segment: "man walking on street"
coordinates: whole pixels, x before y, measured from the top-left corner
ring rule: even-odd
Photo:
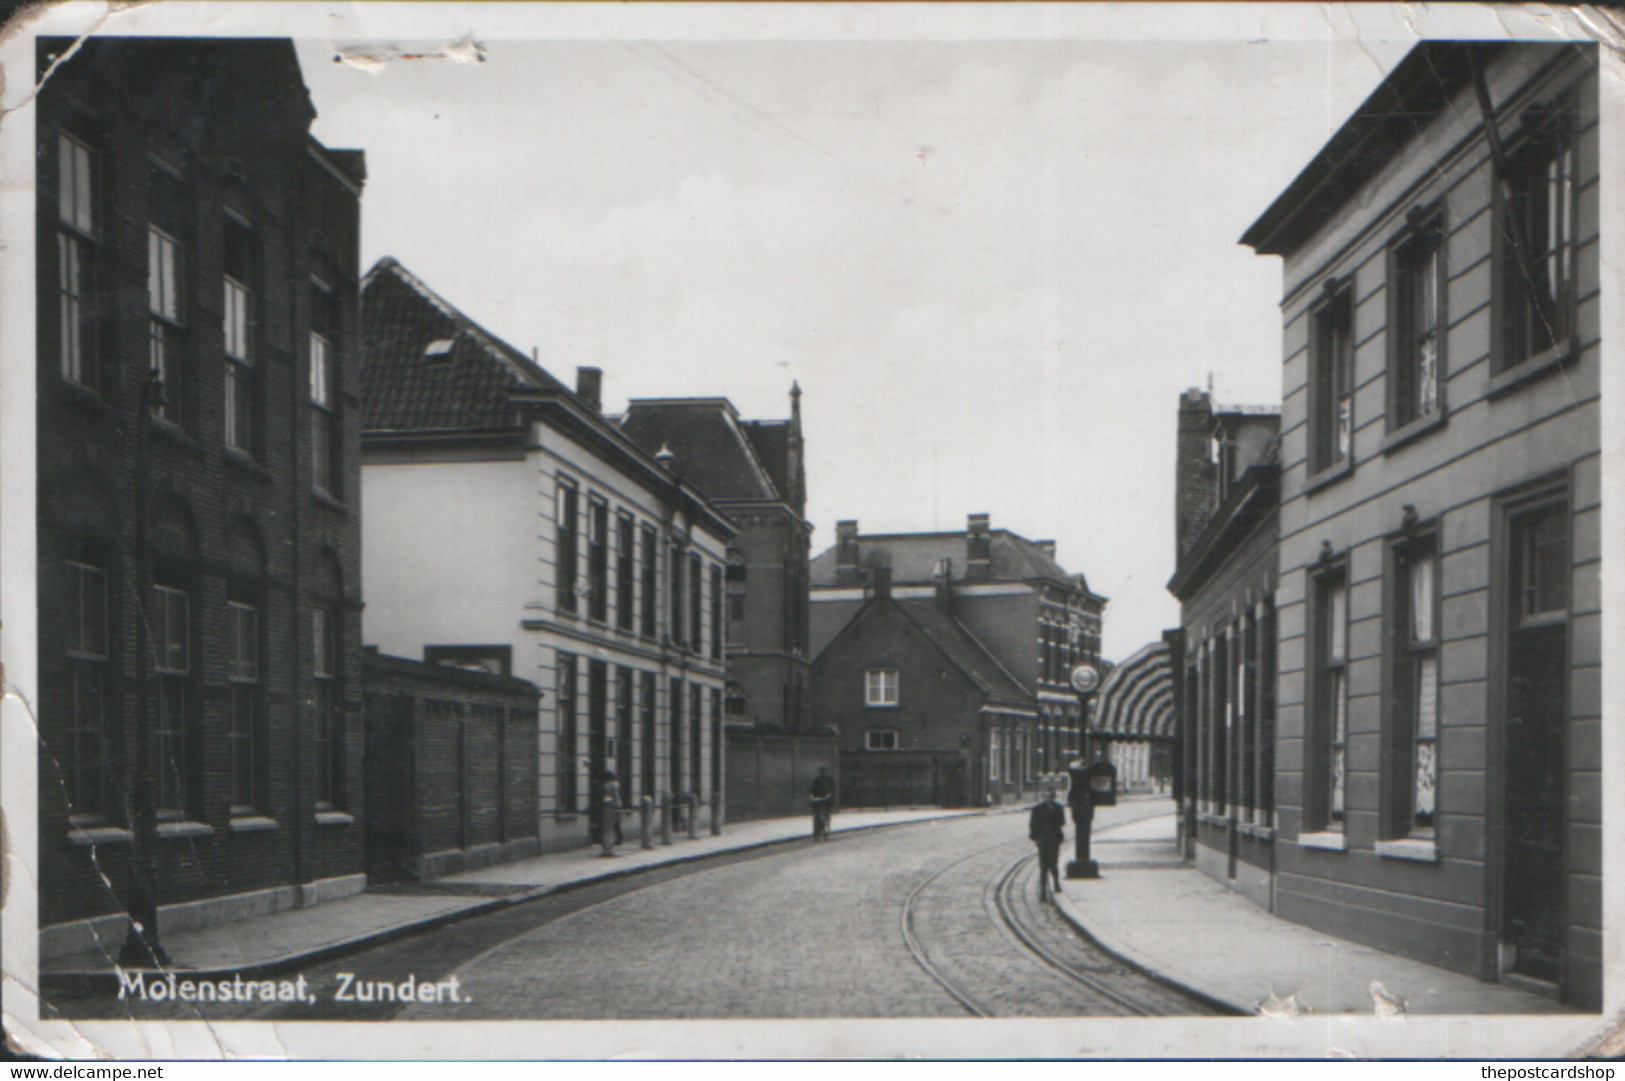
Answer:
[[[1065,811],[1057,801],[1055,788],[1044,788],[1043,800],[1032,809],[1029,821],[1029,838],[1037,844],[1040,873],[1039,898],[1041,902],[1050,899],[1060,888],[1058,858],[1064,839]]]
[[[813,821],[813,840],[827,840],[836,784],[827,766],[820,766],[818,774],[813,780],[810,792]]]

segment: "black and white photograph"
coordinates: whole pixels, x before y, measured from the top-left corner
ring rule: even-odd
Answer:
[[[5,42],[0,159],[0,628],[6,1029],[17,1047],[64,1058],[1550,1058],[1620,1053],[1619,816],[1619,623],[1624,374],[1604,341],[1621,332],[1622,21],[1595,7],[1382,4],[160,3],[121,8],[79,0],[19,16]]]

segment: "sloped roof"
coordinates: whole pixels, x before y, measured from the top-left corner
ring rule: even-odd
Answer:
[[[790,441],[792,422],[787,420],[763,421],[740,421],[740,427],[750,442],[777,490],[787,502],[794,502],[796,479],[790,475]]]
[[[910,621],[962,672],[988,697],[988,703],[1033,708],[1035,700],[964,625],[945,612],[932,601],[891,600]]]
[[[967,543],[965,532],[932,533],[859,535],[859,566],[890,565],[894,584],[920,584],[932,582],[939,560],[950,560],[952,582],[966,581]],[[990,530],[991,580],[1043,579],[1089,589],[1084,575],[1068,573],[1051,555],[1030,541],[1005,529]],[[812,559],[810,582],[813,587],[832,587],[835,583],[836,559],[834,546]]]
[[[674,454],[673,468],[713,500],[777,501],[782,498],[742,427],[731,404],[724,399],[633,400],[619,422],[623,432],[649,454],[657,454],[664,445]]]
[[[362,289],[363,369],[363,429],[370,431],[461,430],[509,430],[523,425],[521,411],[510,401],[510,391],[536,388],[569,392],[567,387],[517,350],[479,326],[390,257],[383,258],[366,274]]]
[[[1116,738],[1169,739],[1174,738],[1174,703],[1171,652],[1166,642],[1156,642],[1143,647],[1111,672],[1100,689],[1093,728]]]

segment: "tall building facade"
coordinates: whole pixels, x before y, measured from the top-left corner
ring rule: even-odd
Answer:
[[[1259,253],[1283,257],[1284,344],[1279,583],[1280,657],[1276,861],[1276,913],[1449,968],[1548,991],[1580,1006],[1600,1007],[1602,958],[1601,531],[1598,77],[1596,45],[1425,43],[1417,46],[1242,238]]]
[[[721,618],[727,547],[737,530],[694,486],[668,467],[671,456],[647,453],[601,414],[601,372],[582,368],[574,391],[471,320],[399,264],[386,257],[368,273],[363,291],[365,351],[363,461],[368,642],[393,655],[477,665],[532,682],[543,691],[537,751],[540,848],[578,846],[597,836],[603,799],[613,795],[621,812],[671,796],[676,824],[719,825],[723,794],[724,625]]]
[[[314,111],[288,40],[39,39],[40,71],[77,46],[43,84],[38,101],[37,288],[40,901],[43,958],[117,944],[124,910],[156,902],[160,933],[359,891],[363,886],[360,644],[358,243],[362,153],[325,149],[308,134]]]
[[[1181,784],[1177,787],[1183,847],[1198,868],[1265,907],[1272,905],[1275,825],[1278,535],[1279,531],[1279,412],[1268,408],[1215,406],[1208,394],[1192,389],[1180,397],[1175,491],[1181,519],[1176,568],[1167,588],[1181,603],[1181,629],[1172,637],[1180,727]]]
[[[621,430],[649,454],[670,453],[670,467],[699,490],[738,527],[738,533],[729,546],[721,587],[728,684],[724,708],[725,723],[799,733],[811,725],[808,601],[811,526],[804,517],[806,492],[799,386],[792,386],[789,421],[743,421],[727,399],[632,400],[620,421]]]

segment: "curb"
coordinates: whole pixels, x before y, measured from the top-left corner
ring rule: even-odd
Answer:
[[[179,976],[199,983],[240,977],[246,981],[271,978],[366,949],[427,932],[549,896],[660,869],[726,855],[755,851],[810,840],[807,835],[794,835],[700,853],[692,853],[642,865],[609,870],[570,881],[476,902],[417,920],[378,929],[311,949],[236,966],[209,968],[140,969],[128,971]],[[40,996],[57,995],[74,998],[106,997],[109,991],[116,995],[120,987],[120,969],[39,972]],[[830,840],[876,830],[922,825],[992,812],[978,809],[961,813],[899,822],[884,822],[832,830]]]
[[[1159,963],[1120,938],[1089,924],[1066,893],[1064,888],[1055,895],[1055,909],[1076,930],[1096,946],[1156,982],[1189,995],[1226,1014],[1253,1016],[1258,1013],[1257,1003],[1236,999],[1204,988],[1191,978],[1168,970]]]

